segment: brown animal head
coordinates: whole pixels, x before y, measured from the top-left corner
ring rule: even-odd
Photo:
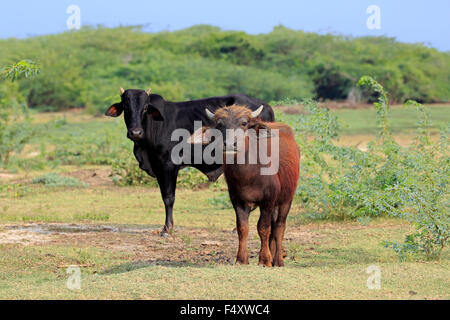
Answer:
[[[262,104],[257,110],[251,111],[248,107],[237,105],[233,105],[220,108],[213,113],[207,109],[205,111],[210,119],[214,121],[214,125],[210,127],[205,126],[193,133],[188,142],[191,143],[199,143],[208,144],[211,139],[211,131],[208,129],[216,129],[221,133],[224,145],[224,150],[228,152],[236,152],[238,146],[236,137],[248,135],[248,129],[255,129],[257,136],[261,129],[270,130],[258,117],[262,111],[264,106]]]

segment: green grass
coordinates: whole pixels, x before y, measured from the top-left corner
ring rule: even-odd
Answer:
[[[25,276],[9,284],[13,288],[8,295],[2,294],[9,287],[1,286],[0,291],[1,298],[54,299],[97,299],[101,298],[114,299],[312,299],[424,299],[449,298],[447,273],[442,265],[436,264],[424,266],[416,263],[405,263],[400,266],[388,263],[378,264],[382,271],[382,285],[380,290],[369,290],[366,286],[367,277],[365,265],[352,265],[344,267],[331,266],[303,268],[288,267],[281,269],[268,269],[252,266],[236,267],[232,266],[202,267],[155,266],[142,264],[131,270],[124,269],[112,274],[82,274],[80,291],[69,291],[66,287],[66,275],[61,271],[58,276],[48,274],[37,279],[31,276]]]
[[[138,223],[154,225],[159,225],[164,219],[165,212],[159,190],[155,188],[129,187],[99,187],[95,188],[89,188],[71,189],[61,188],[54,190],[45,190],[41,192],[37,189],[19,198],[10,197],[6,198],[0,198],[2,206],[5,210],[0,207],[0,221],[28,221],[61,222],[71,222],[79,220],[79,217],[101,217],[107,214],[109,223]],[[210,220],[218,220],[217,215],[222,213],[222,210],[212,208],[205,199],[215,196],[213,192],[207,193],[184,190],[177,195],[177,200],[175,204],[175,210],[180,213],[177,221],[181,224],[189,224],[195,226],[201,225]],[[198,202],[193,210],[191,201],[193,194]],[[227,223],[223,221],[222,226],[233,227],[233,219]]]
[[[371,109],[344,110],[336,111],[334,112],[342,122],[342,134],[346,135],[369,134],[375,134],[377,131],[377,125],[375,119],[375,111],[372,107]],[[392,132],[397,133],[408,133],[413,131],[418,127],[417,123],[419,118],[418,112],[414,108],[398,107],[393,107],[389,115]],[[450,106],[446,105],[447,106],[435,106],[428,108],[429,113],[433,126],[433,131],[435,131],[441,126],[446,126],[450,121]]]
[[[356,222],[297,222],[302,209],[295,205],[290,214],[285,243],[288,255],[285,268],[265,268],[257,266],[258,238],[256,233],[257,211],[251,214],[250,252],[252,257],[249,266],[234,266],[227,262],[202,262],[195,257],[205,254],[213,257],[225,254],[234,262],[237,235],[230,233],[236,221],[232,209],[218,210],[206,201],[218,192],[209,189],[195,192],[181,188],[178,192],[174,216],[177,231],[167,240],[147,233],[129,234],[95,233],[88,239],[89,235],[52,236],[53,242],[34,244],[0,244],[0,298],[11,299],[228,299],[398,299],[450,298],[449,285],[450,273],[449,253],[445,251],[441,262],[427,262],[412,258],[402,263],[393,251],[383,248],[381,241],[387,239],[400,240],[413,228],[404,222],[390,219],[377,219],[364,226]],[[11,197],[2,198],[0,213],[0,239],[10,223],[34,222],[97,223],[112,225],[136,225],[158,229],[164,221],[164,211],[158,190],[149,188],[112,187],[40,189],[19,199]],[[66,268],[70,265],[82,265],[81,291],[72,291],[66,288]],[[365,272],[370,265],[381,267],[381,290],[369,290],[365,284],[369,275]],[[205,239],[223,241],[223,246],[206,252],[201,243]],[[137,249],[143,241],[146,254]],[[129,247],[121,248],[129,242]],[[175,254],[173,248],[179,246]]]

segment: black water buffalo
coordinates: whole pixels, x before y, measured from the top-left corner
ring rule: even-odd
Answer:
[[[215,181],[223,173],[222,164],[208,165],[204,163],[198,164],[173,164],[171,157],[171,152],[173,147],[179,143],[171,140],[172,132],[178,128],[185,128],[192,134],[194,130],[194,121],[200,121],[207,126],[213,124],[205,112],[205,107],[214,112],[219,108],[236,104],[247,106],[254,111],[263,104],[264,108],[259,117],[265,121],[274,121],[274,114],[271,106],[260,100],[241,94],[222,96],[182,102],[173,102],[165,101],[160,95],[152,94],[148,91],[131,89],[125,90],[121,89],[121,102],[112,105],[106,112],[107,116],[117,117],[124,113],[124,118],[127,128],[127,137],[134,142],[134,154],[142,170],[146,171],[149,175],[157,178],[165,208],[166,217],[164,226],[161,235],[166,236],[173,226],[173,220],[172,213],[175,196],[176,183],[179,170],[187,166],[195,167],[206,175],[210,181]]]

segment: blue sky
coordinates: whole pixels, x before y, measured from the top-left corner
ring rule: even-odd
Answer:
[[[0,10],[0,38],[17,37],[21,38],[31,36],[67,31],[66,22],[69,16],[66,12],[67,7],[72,4],[80,6],[82,25],[96,25],[100,24],[110,27],[122,25],[145,25],[147,31],[175,30],[198,24],[212,24],[227,30],[242,30],[252,34],[270,32],[275,25],[281,24],[290,28],[323,33],[332,33],[355,36],[370,35],[386,35],[405,42],[422,42],[444,51],[450,50],[450,0],[429,0],[425,1],[415,0],[316,0],[312,1],[300,0],[278,0],[274,1],[262,0],[160,0],[156,1],[118,0],[51,0],[32,1],[32,0],[3,1]],[[366,8],[370,5],[378,5],[381,10],[381,30],[369,30],[366,26],[367,15]]]

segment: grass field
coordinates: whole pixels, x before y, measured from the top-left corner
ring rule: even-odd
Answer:
[[[224,182],[196,191],[185,188],[178,189],[174,212],[176,231],[168,238],[162,238],[157,234],[164,220],[164,210],[158,189],[143,187],[117,187],[107,178],[111,167],[95,165],[61,165],[55,168],[47,167],[41,170],[26,168],[11,172],[1,172],[0,179],[4,186],[14,182],[20,184],[0,192],[0,299],[281,299],[450,299],[450,253],[446,248],[440,261],[429,262],[416,257],[401,262],[396,253],[381,246],[383,240],[402,240],[414,228],[410,225],[397,219],[378,218],[364,224],[354,221],[313,221],[303,216],[301,206],[295,205],[291,210],[284,244],[286,251],[285,268],[264,268],[256,265],[260,241],[256,232],[257,210],[251,214],[251,231],[249,239],[250,266],[233,266],[237,247],[237,236],[233,231],[235,219],[233,210],[214,207],[207,200],[227,190]],[[120,121],[92,117],[68,111],[64,116],[67,123],[50,131],[49,136],[65,137],[82,135],[97,136],[109,130],[126,144]],[[356,144],[369,135],[374,127],[372,110],[342,110],[335,113],[350,126],[344,131],[343,143]],[[50,171],[77,178],[86,184],[78,187],[48,187],[31,183],[31,178]],[[414,128],[415,118],[413,113],[394,110],[392,121],[397,136],[407,136]],[[66,284],[70,276],[65,270],[72,265],[81,267],[81,290],[69,290]],[[381,272],[381,289],[368,289],[368,266],[377,266]],[[432,107],[431,116],[437,124],[445,124],[450,118],[450,107]],[[35,117],[36,123],[44,123],[53,118],[56,114],[40,114]],[[39,136],[23,153],[39,150]]]
[[[376,113],[373,107],[364,107],[366,108],[352,109],[332,109],[334,113],[338,118],[340,123],[340,131],[342,135],[373,135],[377,132]],[[420,115],[413,107],[407,107],[400,105],[396,105],[391,107],[388,117],[392,131],[397,134],[412,134],[417,126]],[[437,104],[428,106],[427,110],[429,114],[429,118],[432,123],[432,132],[437,132],[439,127],[447,125],[450,121],[450,105],[446,104]],[[285,111],[293,117],[301,116],[303,110],[303,106],[284,106],[279,109]]]
[[[402,221],[388,219],[378,219],[365,226],[355,222],[309,222],[300,220],[301,208],[295,206],[291,212],[285,237],[286,267],[269,269],[257,266],[259,242],[256,232],[257,212],[251,214],[250,253],[250,266],[233,266],[237,244],[237,235],[233,233],[234,217],[232,210],[218,210],[207,203],[206,199],[215,195],[213,190],[194,191],[183,189],[179,190],[175,207],[176,231],[169,239],[160,238],[157,233],[164,218],[164,212],[157,190],[149,188],[122,188],[106,185],[78,189],[58,188],[31,193],[19,199],[2,197],[0,237],[0,299],[21,298],[44,299],[59,298],[95,299],[99,298],[152,299],[199,298],[215,299],[342,299],[395,299],[399,298],[446,299],[450,297],[449,287],[450,271],[449,256],[447,251],[441,262],[409,261],[401,262],[393,251],[383,248],[380,242],[385,239],[401,240],[412,227]],[[66,268],[71,265],[81,265],[81,291],[68,290]],[[373,264],[381,269],[381,290],[369,290],[365,284],[369,276],[366,271]]]
[[[376,131],[375,112],[374,108],[368,109],[344,110],[336,111],[336,114],[342,122],[342,134],[346,135],[365,134],[375,134]],[[401,106],[395,106],[390,109],[389,120],[392,126],[392,131],[397,134],[402,133],[412,133],[417,126],[417,122],[419,118],[418,112],[414,109]],[[447,125],[450,121],[450,105],[436,105],[428,108],[429,118],[433,125],[433,132],[436,132],[438,127]]]

